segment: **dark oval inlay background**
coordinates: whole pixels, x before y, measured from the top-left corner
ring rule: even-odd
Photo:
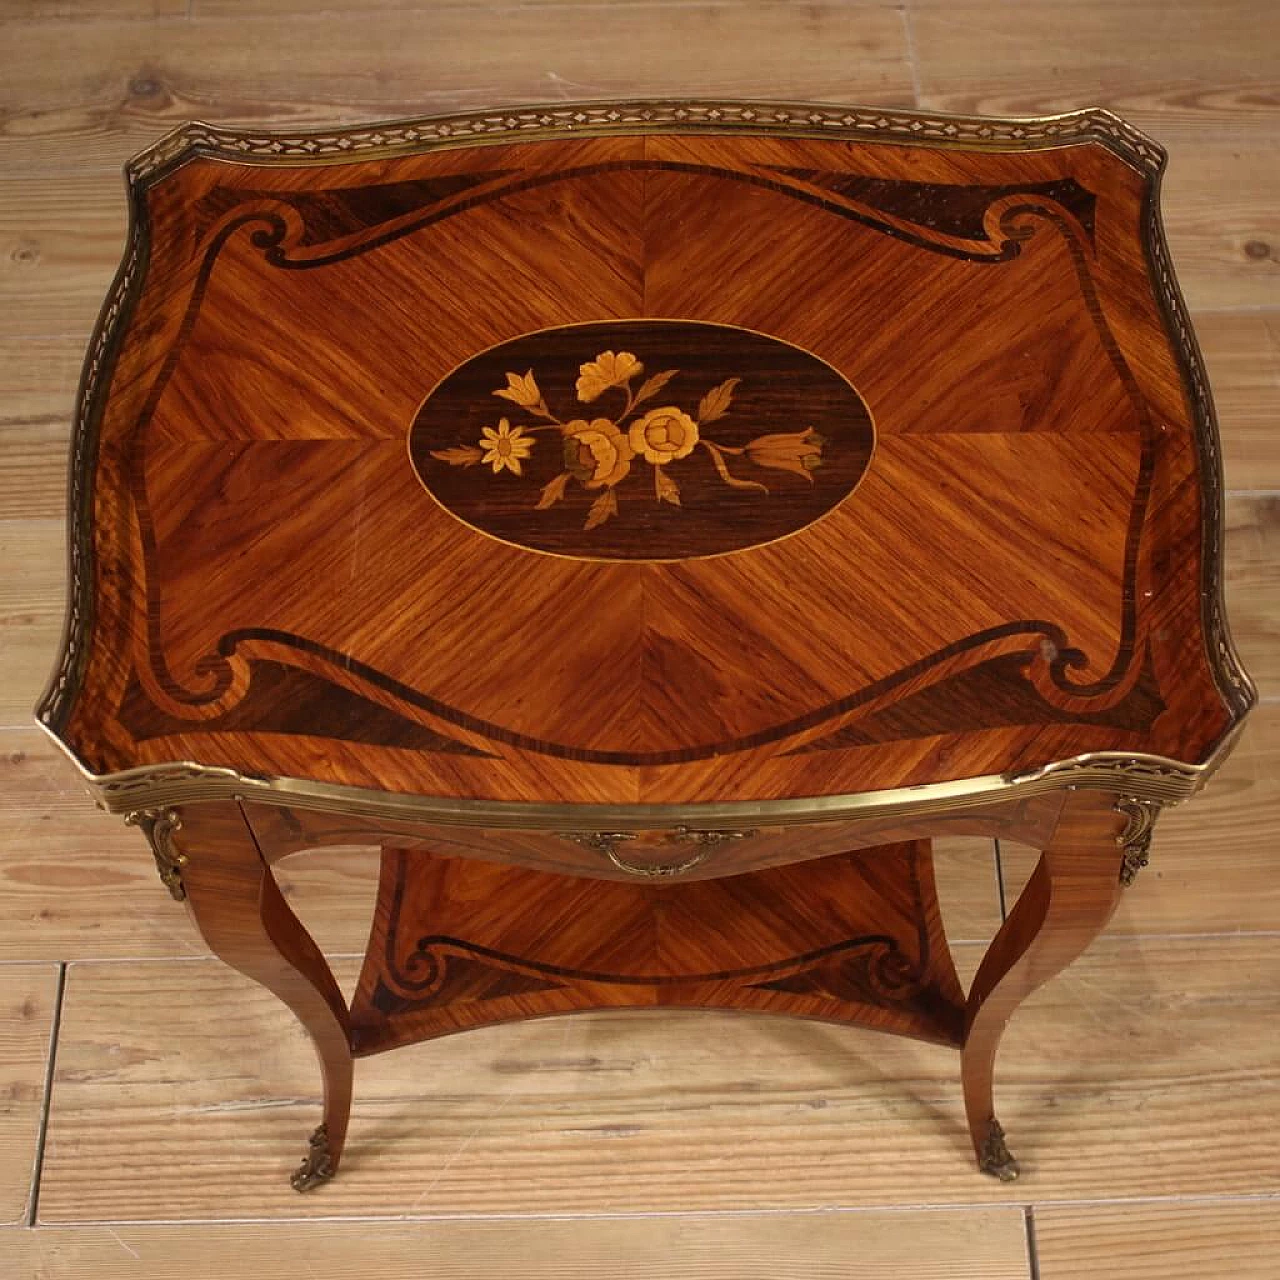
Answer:
[[[748,548],[799,530],[828,512],[852,491],[865,471],[875,443],[869,410],[852,386],[825,362],[795,346],[747,330],[685,321],[631,320],[569,326],[528,335],[483,352],[457,368],[434,389],[417,414],[408,439],[412,462],[426,489],[451,513],[482,532],[527,548],[570,556],[615,559],[682,559]],[[578,399],[580,368],[604,352],[631,353],[644,367],[628,384],[634,394],[653,375],[678,370],[665,385],[624,416],[626,391],[610,388],[587,404]],[[545,416],[493,393],[531,371],[547,412],[566,424],[607,418],[614,426],[569,437]],[[516,447],[521,473],[494,470],[483,429],[499,433],[502,418],[534,444]],[[655,465],[633,446],[677,451],[688,418],[697,424],[697,441],[686,455]],[[703,398],[735,377],[722,417],[708,411]],[[641,441],[639,425],[654,409],[676,408],[685,418],[650,421]],[[729,484],[704,440],[720,447],[719,460],[735,481],[763,484],[769,491]],[[562,486],[558,499],[539,510],[547,486]],[[659,486],[679,501],[659,501]]]

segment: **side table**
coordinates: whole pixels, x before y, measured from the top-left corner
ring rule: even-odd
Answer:
[[[324,1119],[293,1182],[300,1191],[333,1175],[346,1139],[354,1057],[485,1024],[589,1008],[693,1006],[779,1013],[872,1027],[955,1046],[978,1165],[1005,1180],[1017,1175],[991,1098],[996,1045],[1017,1004],[1089,945],[1142,865],[1160,808],[1194,794],[1228,751],[1255,696],[1232,648],[1221,606],[1221,465],[1210,397],[1158,220],[1161,149],[1105,110],[1016,122],[825,106],[663,101],[506,110],[287,136],[185,125],[129,164],[130,240],[85,363],[71,462],[70,606],[62,659],[37,715],[105,807],[144,830],[163,880],[217,955],[277,994],[311,1033],[324,1072]],[[370,946],[351,1006],[273,880],[272,864],[305,848],[365,843],[383,850]],[[931,837],[999,836],[1040,847],[1043,856],[964,995],[950,957],[933,887]]]

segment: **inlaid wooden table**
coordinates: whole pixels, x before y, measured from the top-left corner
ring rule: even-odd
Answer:
[[[1087,947],[1142,864],[1159,810],[1194,793],[1227,751],[1254,696],[1229,641],[1220,595],[1221,484],[1214,412],[1158,220],[1161,149],[1106,111],[1013,122],[831,107],[658,102],[512,110],[295,136],[182,127],[129,165],[132,233],[87,360],[72,456],[71,604],[62,661],[38,715],[106,806],[146,832],[162,877],[218,956],[278,994],[311,1033],[324,1071],[324,1119],[293,1182],[300,1190],[333,1175],[347,1134],[353,1058],[484,1024],[592,1008],[694,1006],[806,1016],[915,1036],[958,1048],[969,1123],[982,1170],[1016,1175],[991,1099],[995,1047],[1018,1002]],[[382,881],[363,973],[349,1009],[321,952],[282,899],[271,865],[301,849],[378,844]],[[1044,852],[965,997],[950,958],[934,894],[931,836],[1007,836]]]

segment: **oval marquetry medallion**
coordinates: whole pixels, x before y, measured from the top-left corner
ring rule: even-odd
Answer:
[[[823,516],[851,493],[866,470],[874,447],[874,429],[868,407],[848,381],[818,357],[787,343],[744,329],[689,321],[631,320],[576,325],[532,333],[481,352],[444,378],[421,405],[409,435],[410,458],[424,486],[446,510],[480,532],[528,549],[576,557],[630,560],[673,560],[738,551],[794,533]]]

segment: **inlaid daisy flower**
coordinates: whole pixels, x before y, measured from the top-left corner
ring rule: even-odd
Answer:
[[[522,474],[522,460],[528,458],[535,442],[532,438],[525,435],[523,427],[511,428],[508,419],[502,417],[496,430],[491,427],[483,427],[480,446],[484,451],[482,462],[491,465],[495,475],[505,468],[518,476]]]

